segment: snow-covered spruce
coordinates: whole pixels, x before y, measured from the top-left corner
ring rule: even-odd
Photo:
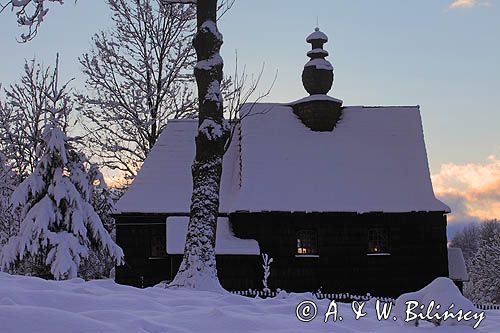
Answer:
[[[10,239],[0,255],[1,268],[4,269],[25,259],[33,260],[41,265],[40,272],[47,272],[45,277],[59,280],[77,277],[80,261],[88,256],[90,247],[98,248],[107,253],[120,265],[123,260],[123,252],[112,240],[90,202],[92,191],[92,185],[85,168],[83,155],[76,153],[69,145],[67,137],[59,127],[54,117],[44,130],[43,141],[40,147],[40,159],[34,171],[13,193],[12,201],[14,208],[20,208],[22,221],[19,233],[16,237]]]

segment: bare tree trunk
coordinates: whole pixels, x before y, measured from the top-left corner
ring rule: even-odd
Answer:
[[[170,285],[202,290],[222,290],[217,277],[215,250],[215,243],[217,220],[219,205],[219,194],[222,169],[222,161],[224,150],[224,145],[229,133],[228,127],[223,117],[223,103],[220,90],[223,64],[219,51],[222,44],[222,35],[218,32],[216,24],[217,0],[198,1],[197,16],[197,26],[198,30],[193,42],[198,58],[198,62],[194,71],[198,87],[199,101],[199,125],[196,140],[196,155],[192,166],[193,190],[190,216],[183,259],[178,272],[176,276]]]

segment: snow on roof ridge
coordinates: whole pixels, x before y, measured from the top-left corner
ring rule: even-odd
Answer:
[[[297,102],[303,102],[309,100],[313,100],[315,96],[321,96],[319,95],[312,95],[290,102],[272,102],[254,103],[250,102],[248,103],[244,103],[242,107],[250,105],[254,107],[259,105],[260,106],[264,105],[275,106],[287,106],[289,107],[299,103]],[[386,109],[390,109],[388,108],[395,109],[405,108],[416,109],[420,109],[420,105],[344,105],[343,108],[363,108]],[[325,95],[327,97],[323,100],[332,100],[343,101],[330,96]]]
[[[314,94],[309,96],[308,96],[292,102],[285,104],[287,106],[292,106],[303,103],[315,101],[331,101],[333,102],[342,104],[344,102],[343,101],[327,95],[325,94]]]
[[[364,105],[362,106],[358,106],[356,107],[371,108],[416,108],[420,109],[420,105],[378,105],[380,106],[374,105],[375,106],[368,105]],[[351,107],[355,107],[353,106],[348,106]]]

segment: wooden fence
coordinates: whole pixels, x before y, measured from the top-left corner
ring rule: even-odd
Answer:
[[[390,302],[395,303],[395,299],[388,297],[381,297],[371,296],[370,294],[364,295],[354,295],[347,293],[326,293],[316,292],[311,294],[318,299],[325,299],[334,300],[338,302],[345,303],[349,303],[355,301],[367,301],[373,298],[383,302]],[[232,293],[239,295],[250,297],[272,298],[277,296],[280,292],[275,291],[249,290],[244,291],[232,291]],[[474,304],[478,309],[483,310],[500,310],[500,304]]]
[[[311,294],[318,299],[325,299],[334,300],[338,302],[343,302],[348,303],[354,301],[367,301],[373,298],[377,299],[383,302],[390,302],[394,303],[396,301],[392,298],[388,297],[381,297],[371,296],[370,294],[364,295],[354,295],[347,293],[326,293],[316,292]],[[244,296],[251,297],[259,297],[263,298],[276,297],[280,292],[275,291],[249,290],[244,291],[232,291],[232,293]]]
[[[478,309],[483,310],[500,310],[500,304],[474,304]]]

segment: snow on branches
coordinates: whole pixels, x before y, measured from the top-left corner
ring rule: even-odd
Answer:
[[[36,154],[38,161],[32,173],[15,189],[11,200],[14,210],[19,209],[21,218],[21,225],[18,235],[10,238],[9,242],[4,246],[0,255],[0,269],[8,269],[18,263],[28,261],[32,264],[37,275],[48,278],[61,279],[73,278],[77,276],[81,260],[87,257],[90,249],[97,249],[109,255],[116,263],[121,264],[123,260],[123,252],[114,242],[104,227],[100,218],[91,204],[94,178],[89,175],[88,161],[84,155],[75,151],[60,125],[65,123],[67,112],[65,85],[60,89],[57,84],[57,66],[52,83],[46,92],[51,103],[49,110],[49,118],[45,124]]]
[[[451,246],[461,248],[463,253],[470,281],[464,284],[464,295],[473,301],[479,303],[490,303],[500,301],[500,222],[497,220],[490,220],[479,223],[467,225],[462,231],[456,233],[451,241]]]
[[[56,57],[56,63],[54,68],[44,67],[34,59],[25,62],[24,71],[17,83],[12,84],[4,90],[6,98],[4,103],[0,103],[0,149],[5,155],[13,170],[22,178],[33,172],[38,160],[37,150],[42,138],[43,128],[51,115],[51,110],[54,106],[54,102],[50,96],[57,96],[58,114],[63,131],[66,132],[69,126],[69,119],[73,106],[72,96],[65,89],[69,82],[62,86],[55,94],[51,90],[58,85],[57,81],[58,75],[58,57]]]
[[[3,249],[0,259],[2,269],[8,268],[12,264],[27,257],[43,257],[44,264],[50,267],[50,272],[54,279],[64,279],[73,278],[77,276],[81,259],[87,257],[91,247],[101,248],[119,263],[122,262],[123,252],[112,240],[90,202],[92,184],[84,165],[85,158],[71,149],[66,136],[59,128],[53,119],[45,129],[40,154],[41,158],[33,173],[14,191],[12,198],[14,208],[21,208],[21,214],[22,220],[19,234],[13,238],[9,242]]]
[[[494,303],[500,300],[500,228],[494,231],[489,240],[482,240],[477,251],[468,263],[470,281],[467,283],[466,288],[467,293],[472,300],[476,302],[487,303]]]
[[[0,151],[0,250],[7,241],[17,230],[17,220],[14,212],[12,212],[12,206],[10,201],[10,197],[18,182],[18,178],[11,168],[8,164],[4,155]]]
[[[12,10],[16,12],[17,20],[18,24],[27,28],[28,32],[21,35],[21,41],[26,42],[32,39],[36,36],[39,27],[49,10],[45,5],[50,2],[58,2],[59,4],[63,4],[65,0],[11,0],[4,5],[0,3],[0,12],[4,10],[11,5]]]
[[[175,5],[169,6],[162,5],[160,0],[108,0],[108,4],[112,14],[112,29],[96,33],[92,39],[92,49],[79,58],[86,80],[86,87],[89,93],[79,94],[78,99],[84,120],[82,124],[86,133],[86,144],[101,165],[124,172],[128,177],[133,178],[169,119],[194,117],[197,109],[192,68],[195,63],[195,54],[190,42],[195,31],[195,10],[190,6]]]
[[[268,286],[268,279],[270,275],[270,271],[271,265],[273,262],[273,258],[269,258],[268,254],[264,253],[261,254],[263,261],[263,266],[262,264],[263,270],[263,279],[262,281],[264,289],[262,290],[265,292],[269,292],[270,290]]]

